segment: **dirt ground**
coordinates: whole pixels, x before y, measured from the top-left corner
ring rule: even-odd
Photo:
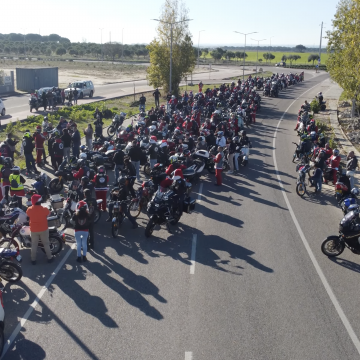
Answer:
[[[149,64],[135,64],[124,63],[124,64],[117,62],[113,63],[105,61],[104,62],[90,61],[85,62],[75,61],[55,61],[9,60],[11,59],[3,60],[0,60],[0,69],[6,70],[4,72],[14,71],[15,79],[16,84],[16,67],[28,68],[35,67],[58,67],[59,71],[59,87],[65,87],[71,82],[79,80],[91,79],[95,85],[103,85],[132,80],[140,80],[146,78],[146,70]],[[208,67],[206,66],[194,69],[194,73],[208,71]]]

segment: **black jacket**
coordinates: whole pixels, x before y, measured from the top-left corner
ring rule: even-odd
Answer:
[[[136,170],[133,164],[131,163],[129,163],[125,169],[124,169],[126,173],[130,176],[136,176]]]
[[[148,154],[150,155],[150,159],[154,159],[153,160],[158,158],[158,156],[159,148],[157,144],[155,143],[156,144],[151,144],[148,150]]]
[[[354,156],[354,157],[348,160],[347,164],[346,169],[350,171],[355,171],[358,165],[358,161],[356,156]]]
[[[136,162],[140,161],[142,157],[142,151],[140,147],[136,145],[137,146],[132,146],[129,151],[129,153],[128,153],[131,160],[131,161]]]
[[[123,165],[124,163],[124,155],[125,155],[123,151],[122,150],[118,150],[115,154],[113,158],[113,160],[116,166],[117,165]]]
[[[96,199],[95,199],[91,197],[87,198],[85,196],[84,200],[87,204],[89,208],[90,220],[93,221],[95,217],[95,210],[97,206],[97,204]]]
[[[23,141],[23,146],[24,154],[31,154],[35,146],[33,142],[33,138],[29,137],[24,137],[22,141]]]
[[[64,148],[69,148],[71,147],[71,143],[72,139],[71,135],[67,133],[65,133],[61,136],[61,140],[63,141]]]

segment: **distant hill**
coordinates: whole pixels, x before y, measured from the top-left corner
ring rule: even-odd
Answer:
[[[44,35],[44,36],[37,34],[25,34],[25,41],[42,42],[53,42],[66,43],[70,43],[70,39],[62,37],[57,34]],[[0,41],[2,40],[14,42],[20,41],[24,41],[24,34],[17,33],[3,34],[0,33]]]

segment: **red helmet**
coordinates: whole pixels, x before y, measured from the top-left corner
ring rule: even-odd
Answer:
[[[173,174],[173,175],[172,179],[175,180],[184,179],[184,177],[181,169],[176,169]]]
[[[36,128],[36,129],[40,129],[41,131],[41,126],[39,124]]]
[[[157,137],[155,136],[151,136],[150,139],[156,141],[157,141]]]

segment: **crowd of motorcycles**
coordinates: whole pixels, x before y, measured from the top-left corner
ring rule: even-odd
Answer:
[[[360,237],[360,206],[358,203],[360,192],[357,187],[351,187],[352,179],[355,175],[355,171],[344,169],[340,162],[340,152],[336,149],[333,151],[327,146],[324,134],[319,133],[314,120],[310,114],[310,106],[306,101],[299,111],[297,125],[295,129],[300,137],[300,143],[293,143],[296,147],[292,159],[293,162],[297,161],[296,170],[298,174],[296,185],[296,193],[301,197],[308,193],[307,188],[307,183],[311,185],[310,177],[310,173],[316,163],[323,163],[323,179],[325,183],[333,181],[335,190],[335,198],[338,205],[343,213],[343,217],[339,225],[339,234],[327,237],[321,244],[321,250],[326,256],[333,257],[341,255],[346,247],[355,254],[360,255],[360,245],[359,241]],[[323,101],[323,97],[321,93],[316,97],[322,110],[326,110],[326,102]]]
[[[261,98],[258,91],[262,89],[265,96],[277,96],[280,90],[303,80],[303,74],[274,75],[270,78],[249,78],[244,82],[239,81],[212,89],[208,88],[204,92],[184,94],[176,101],[170,101],[167,107],[163,105],[147,114],[142,112],[128,126],[124,127],[125,113],[116,114],[107,130],[107,136],[94,137],[92,151],[82,144],[79,158],[85,160],[89,180],[93,179],[99,167],[104,166],[108,171],[114,169],[115,165],[113,160],[116,153],[120,151],[126,156],[136,140],[136,146],[140,146],[143,155],[140,161],[146,179],[135,192],[135,196],[129,195],[126,201],[127,211],[136,219],[144,210],[150,218],[144,231],[146,237],[151,236],[156,225],[163,225],[172,233],[170,225],[176,225],[183,213],[191,213],[195,208],[195,199],[191,198],[192,186],[199,182],[204,170],[211,174],[215,173],[214,161],[217,151],[217,147],[225,145],[223,170],[229,170],[227,142],[231,138],[236,144],[239,155],[237,159],[239,166],[245,167],[249,160],[249,151],[252,142],[242,143],[241,136],[253,123],[253,114],[261,109]],[[60,252],[65,241],[64,229],[74,226],[71,219],[76,207],[76,201],[71,190],[60,195],[65,185],[70,189],[74,180],[74,173],[80,169],[78,159],[72,157],[64,160],[55,173],[55,177],[50,181],[43,172],[32,185],[32,189],[27,191],[27,205],[31,205],[30,198],[41,188],[47,190],[42,193],[44,206],[49,208],[50,247],[53,256]],[[22,277],[20,247],[31,247],[31,234],[25,211],[19,207],[18,197],[14,196],[0,203],[0,229],[2,236],[0,243],[0,277],[10,282],[18,281]],[[181,169],[186,185],[185,195],[180,206],[175,206],[177,195],[175,190],[165,185],[177,169]],[[111,222],[111,231],[114,238],[118,235],[121,224],[126,216],[122,209],[124,202],[115,201],[113,205],[113,218]],[[157,160],[155,165],[151,166],[151,151],[157,148]],[[120,177],[134,183],[134,177],[122,171]],[[101,216],[101,210],[95,209],[94,224],[98,222]],[[109,193],[117,190],[121,179],[109,187]],[[51,129],[42,129],[46,137],[51,136]],[[96,200],[99,205],[103,200]],[[38,246],[43,249],[41,242]]]

